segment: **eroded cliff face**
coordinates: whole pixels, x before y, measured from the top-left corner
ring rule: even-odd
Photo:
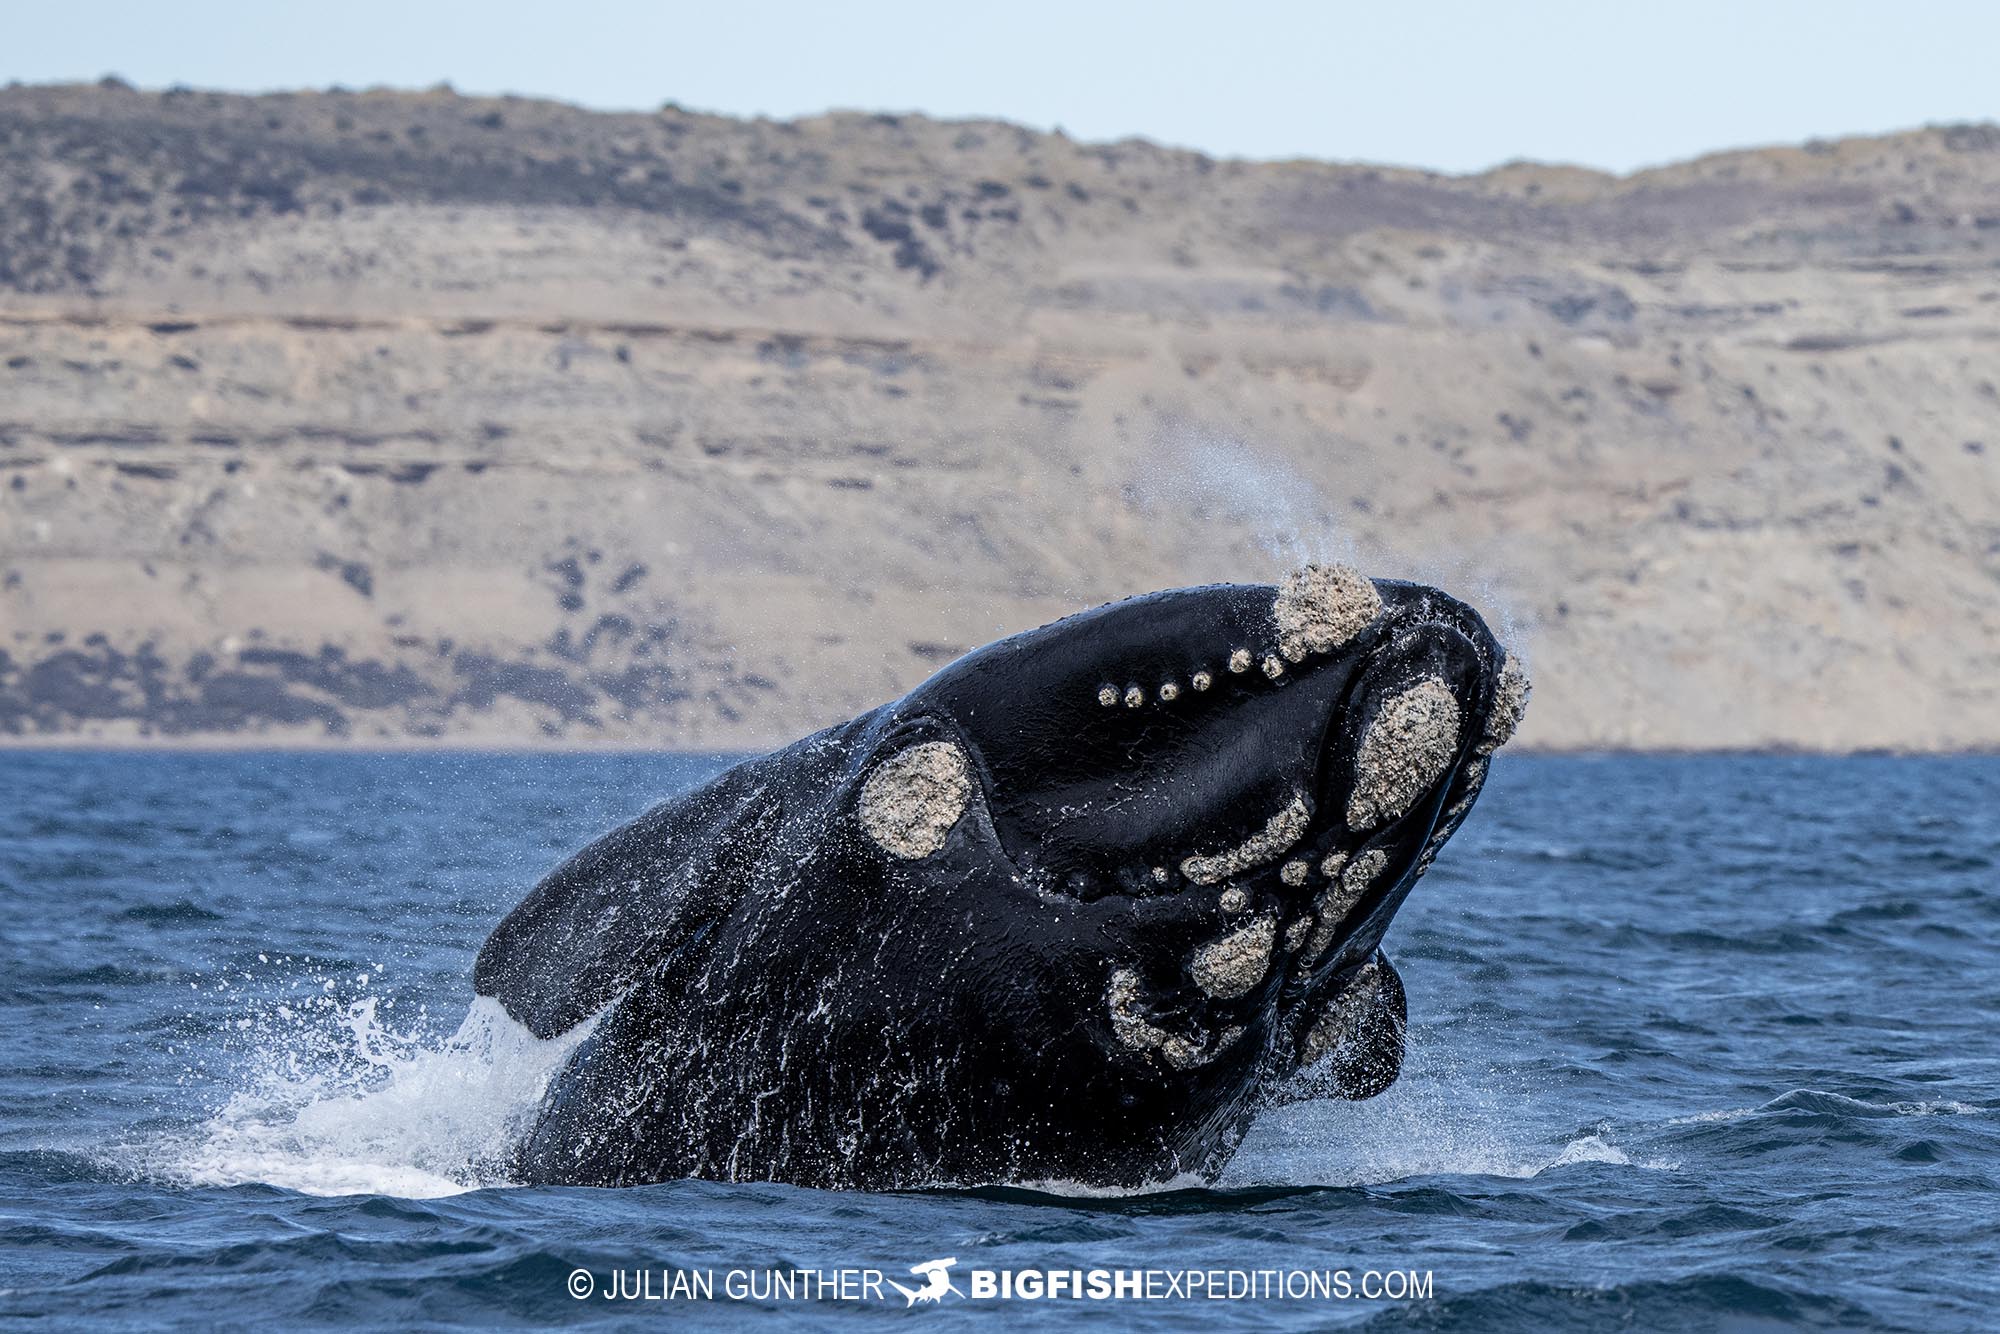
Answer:
[[[1467,179],[1316,163],[1232,164],[1134,142],[1094,147],[999,124],[842,116],[782,124],[414,94],[155,95],[109,86],[0,91],[0,739],[726,746],[767,745],[897,694],[962,649],[1085,604],[1178,582],[1271,577],[1312,554],[1445,584],[1481,605],[1523,648],[1538,687],[1523,739],[1532,746],[1966,747],[2000,745],[2000,134],[1985,125],[1720,156],[1627,178],[1522,166]]]

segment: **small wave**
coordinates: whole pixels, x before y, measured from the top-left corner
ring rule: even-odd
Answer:
[[[1535,1175],[1552,1168],[1589,1163],[1597,1163],[1622,1166],[1632,1165],[1632,1160],[1627,1153],[1597,1134],[1588,1134],[1571,1141],[1553,1158],[1528,1175]]]
[[[1363,1102],[1307,1101],[1268,1111],[1256,1123],[1219,1183],[1225,1188],[1261,1185],[1366,1186],[1420,1177],[1466,1175],[1526,1179],[1554,1169],[1593,1163],[1650,1170],[1673,1170],[1677,1163],[1635,1159],[1612,1142],[1609,1124],[1555,1137],[1528,1124],[1511,1075],[1458,1060],[1454,1054],[1427,1046],[1413,1039],[1403,1076],[1383,1094]]]
[[[1719,1109],[1670,1118],[1665,1124],[1672,1125],[1688,1125],[1730,1122],[1756,1115],[1760,1109],[1756,1107],[1745,1107],[1741,1108]]]
[[[1726,1123],[1762,1116],[1788,1112],[1800,1112],[1844,1118],[1881,1119],[1897,1117],[1980,1116],[1988,1114],[1988,1109],[1959,1101],[1946,1099],[1875,1102],[1826,1091],[1802,1088],[1789,1091],[1756,1106],[1709,1110],[1670,1118],[1664,1124],[1671,1126],[1683,1126]]]
[[[396,1033],[379,1017],[376,997],[363,997],[336,1011],[346,1041],[329,1052],[326,1033],[286,1006],[279,1011],[298,1025],[259,1047],[243,1064],[241,1084],[203,1125],[137,1151],[141,1173],[181,1184],[207,1186],[266,1184],[314,1195],[375,1194],[428,1199],[511,1182],[505,1176],[515,1147],[527,1130],[550,1078],[591,1029],[587,1023],[554,1040],[538,1040],[490,998],[475,999],[459,1029],[441,1040]]]
[[[1326,1174],[1288,1175],[1280,1179],[1261,1173],[1257,1162],[1234,1161],[1218,1182],[1190,1172],[1135,1186],[1106,1186],[1059,1179],[1045,1179],[972,1187],[973,1193],[1004,1198],[1106,1201],[1236,1200],[1246,1196],[1316,1189],[1328,1186],[1373,1185],[1410,1177],[1440,1175],[1483,1175],[1525,1180],[1557,1168],[1588,1164],[1632,1166],[1650,1170],[1676,1170],[1680,1164],[1655,1160],[1635,1160],[1600,1133],[1580,1134],[1550,1156],[1543,1147],[1496,1152],[1490,1142],[1468,1150],[1462,1141],[1432,1143],[1433,1157],[1426,1163],[1406,1162],[1387,1167],[1379,1156],[1370,1155],[1370,1168],[1353,1179],[1329,1179]],[[968,1188],[941,1182],[932,1189],[959,1190]]]
[[[1840,1116],[1872,1118],[1947,1115],[1981,1115],[1982,1109],[1954,1100],[1905,1100],[1875,1102],[1836,1093],[1810,1089],[1794,1089],[1766,1103],[1759,1110],[1765,1112],[1795,1110]]]
[[[1547,1334],[1575,1331],[1583,1334],[1607,1328],[1668,1329],[1788,1329],[1792,1328],[1873,1329],[1885,1327],[1875,1312],[1839,1296],[1805,1291],[1768,1275],[1745,1273],[1698,1273],[1675,1277],[1600,1284],[1563,1283],[1524,1279],[1461,1293],[1440,1293],[1435,1304],[1373,1322],[1368,1327],[1399,1325],[1418,1328],[1525,1329]]]
[[[140,904],[123,909],[118,915],[125,920],[154,923],[213,922],[224,920],[221,914],[182,898],[166,904]]]
[[[1004,1186],[979,1188],[986,1190],[1018,1191],[1067,1199],[1110,1200],[1209,1191],[1211,1184],[1206,1178],[1192,1172],[1136,1186],[1105,1186],[1060,1179],[1008,1182]]]
[[[1336,1106],[1321,1104],[1319,1125],[1312,1128],[1305,1152],[1295,1143],[1287,1153],[1245,1151],[1223,1176],[1226,1188],[1260,1184],[1363,1186],[1434,1176],[1484,1176],[1525,1181],[1555,1170],[1588,1165],[1605,1165],[1651,1171],[1678,1171],[1678,1161],[1634,1157],[1600,1131],[1571,1138],[1551,1154],[1547,1141],[1521,1142],[1504,1133],[1504,1127],[1413,1127],[1403,1136],[1357,1135]]]

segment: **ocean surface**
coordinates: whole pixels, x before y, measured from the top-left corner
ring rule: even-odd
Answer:
[[[1266,1115],[1218,1186],[1105,1197],[1011,1189],[872,1195],[685,1182],[621,1191],[510,1187],[506,1153],[559,1054],[471,1001],[470,961],[491,926],[561,854],[723,762],[666,757],[0,753],[0,1323],[40,1327],[442,1327],[579,1323],[842,1326],[877,1321],[1136,1321],[1159,1327],[1458,1329],[1979,1329],[2000,1320],[2000,759],[1500,757],[1479,807],[1401,914],[1386,943],[1409,986],[1413,1046],[1401,1083],[1372,1103],[1298,1105]],[[1156,1271],[1157,1300],[947,1297],[915,1310],[895,1291],[732,1299],[731,1274],[876,1269],[915,1288],[910,1265],[948,1256],[961,1292],[974,1272]],[[714,1299],[676,1297],[672,1285],[706,1273]]]

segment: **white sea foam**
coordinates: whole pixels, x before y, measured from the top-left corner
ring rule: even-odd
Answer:
[[[1705,1111],[1671,1118],[1667,1125],[1686,1125],[1729,1122],[1766,1114],[1800,1111],[1865,1118],[1951,1116],[1977,1116],[1987,1114],[1987,1109],[1955,1100],[1904,1100],[1876,1102],[1810,1089],[1795,1089],[1757,1106]]]
[[[531,1125],[550,1079],[589,1033],[590,1023],[550,1041],[538,1040],[491,999],[478,999],[449,1036],[395,1028],[383,1015],[393,1003],[368,994],[330,995],[331,980],[316,979],[281,1003],[263,1002],[238,1021],[226,1099],[199,1125],[148,1144],[136,1155],[145,1174],[194,1186],[266,1184],[316,1195],[370,1194],[426,1199],[506,1184],[514,1151]],[[1466,1062],[1414,1035],[1403,1077],[1382,1096],[1360,1103],[1314,1100],[1273,1110],[1258,1119],[1219,1184],[1225,1188],[1277,1185],[1368,1185],[1422,1176],[1469,1175],[1520,1178],[1584,1164],[1671,1170],[1676,1164],[1633,1158],[1606,1125],[1558,1136],[1532,1125],[1531,1109],[1507,1074]],[[1137,1192],[1058,1182],[1020,1183],[1050,1193],[1091,1197],[1199,1188],[1206,1182],[1184,1176]],[[1725,1119],[1763,1109],[1702,1113],[1684,1120]],[[1936,1104],[1938,1111],[1974,1112],[1959,1104]]]
[[[1988,1114],[1986,1109],[1954,1100],[1923,1100],[1915,1102],[1902,1102],[1891,1104],[1899,1115],[1914,1116],[1944,1115],[1973,1116]]]
[[[1552,1134],[1535,1126],[1519,1091],[1505,1072],[1454,1062],[1449,1054],[1424,1047],[1414,1033],[1404,1072],[1396,1084],[1378,1097],[1358,1103],[1314,1100],[1275,1109],[1260,1117],[1222,1178],[1224,1187],[1279,1184],[1368,1185],[1432,1175],[1479,1175],[1519,1179],[1566,1167],[1593,1163],[1653,1170],[1673,1170],[1677,1163],[1634,1157],[1612,1141],[1613,1129],[1604,1124],[1584,1133]]]
[[[194,1185],[268,1184],[317,1195],[372,1194],[427,1199],[505,1183],[510,1154],[529,1126],[550,1078],[589,1031],[587,1024],[548,1042],[536,1038],[490,998],[475,1000],[457,1031],[441,1039],[396,1032],[379,1016],[377,998],[363,997],[336,1009],[332,1028],[306,1022],[270,1027],[239,1065],[240,1085],[204,1124],[145,1151],[148,1173]],[[279,1007],[285,1021],[295,1019],[291,1007]]]
[[[1759,1109],[1754,1107],[1719,1109],[1670,1118],[1666,1123],[1670,1125],[1681,1125],[1731,1122],[1755,1115]]]
[[[1622,1166],[1635,1165],[1628,1154],[1599,1133],[1585,1134],[1570,1141],[1554,1156],[1523,1175],[1537,1175],[1542,1171],[1565,1166],[1594,1163]],[[1636,1165],[1664,1169],[1672,1165],[1656,1162],[1643,1162]]]
[[[1010,1187],[1052,1195],[1082,1199],[1114,1199],[1170,1193],[1180,1191],[1206,1189],[1210,1184],[1207,1179],[1194,1173],[1182,1173],[1173,1177],[1137,1186],[1107,1186],[1062,1179],[1006,1182]]]

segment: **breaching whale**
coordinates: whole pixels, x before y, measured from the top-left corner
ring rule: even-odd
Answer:
[[[1173,589],[1106,605],[971,651],[902,698],[723,773],[599,839],[552,872],[490,935],[475,963],[475,987],[543,1038],[597,1022],[550,1085],[517,1167],[528,1182],[619,1185],[690,1176],[874,1189],[1044,1180],[1126,1187],[1220,1170],[1257,1108],[1284,1096],[1372,1097],[1398,1077],[1407,1015],[1403,984],[1379,947],[1392,916],[1477,798],[1491,755],[1517,727],[1529,693],[1525,674],[1470,607],[1428,586],[1367,579],[1347,566],[1308,565],[1279,583]]]

